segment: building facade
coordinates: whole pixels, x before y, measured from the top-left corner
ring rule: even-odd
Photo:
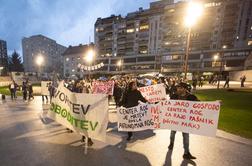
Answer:
[[[90,66],[94,65],[94,63],[87,62],[85,59],[86,54],[91,50],[94,50],[94,44],[92,43],[88,45],[83,45],[81,44],[77,46],[69,46],[62,55],[63,57],[64,73],[64,77],[67,78],[81,78],[85,75],[91,74],[89,73],[91,72],[82,70],[80,69],[82,68],[78,67],[79,65]],[[104,68],[100,68],[99,70],[104,71]],[[95,58],[94,61],[92,62],[95,62]]]
[[[188,3],[186,2],[178,2],[176,3],[172,0],[163,0],[151,3],[149,9],[145,9],[139,8],[138,12],[128,13],[126,17],[112,15],[106,18],[98,18],[95,24],[95,42],[98,55],[97,58],[97,63],[104,62],[105,65],[103,73],[121,73],[119,72],[130,73],[134,72],[141,73],[150,71],[175,72],[182,72],[186,45],[186,39],[188,34],[188,30],[184,25],[184,16]],[[223,70],[227,71],[242,70],[247,59],[252,53],[252,0],[202,0],[204,8],[204,12],[196,24],[191,30],[190,42],[189,67],[189,72],[218,71],[221,65],[223,65]],[[120,60],[123,64],[123,68],[117,65]],[[218,54],[218,59],[212,58]],[[100,70],[96,73],[102,73]]]
[[[3,67],[2,72],[1,70],[0,74],[6,74],[6,73],[8,70],[8,60],[7,49],[7,45],[6,41],[0,39],[0,67]]]
[[[42,35],[36,35],[26,38],[26,37],[22,39],[23,60],[24,64],[24,68],[25,72],[35,72],[50,73],[54,71],[58,73],[63,74],[63,61],[62,54],[66,49],[67,48],[57,43],[56,42],[56,41]],[[43,57],[43,62],[41,66],[39,67],[36,63],[36,58],[39,56]]]

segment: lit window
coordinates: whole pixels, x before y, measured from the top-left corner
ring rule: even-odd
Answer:
[[[252,44],[252,40],[250,41],[248,41],[248,46],[251,46]]]
[[[148,30],[149,29],[149,25],[142,25],[144,26],[140,26],[140,30]]]
[[[69,58],[66,58],[66,61],[69,61]]]
[[[136,32],[140,31],[139,30],[139,28],[136,28]]]
[[[133,33],[134,31],[134,29],[127,29],[127,33]]]
[[[214,7],[222,5],[221,4],[221,2],[213,2],[205,4],[206,9],[207,8],[210,7]]]
[[[178,60],[179,59],[179,55],[172,55],[172,60]]]
[[[143,50],[139,52],[142,54],[146,54],[147,52],[147,50]]]
[[[175,11],[175,9],[170,9],[169,12],[171,12],[171,13]]]
[[[72,68],[72,72],[75,72],[74,68],[73,70]]]
[[[172,43],[170,42],[165,42],[165,45],[170,45]]]
[[[96,28],[96,32],[98,32],[98,30],[100,29]]]

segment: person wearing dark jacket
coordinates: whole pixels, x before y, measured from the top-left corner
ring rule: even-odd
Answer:
[[[117,84],[119,83],[115,82],[114,87],[113,95],[115,100],[116,106],[117,108],[119,105],[120,99],[122,95],[122,88]]]
[[[25,102],[27,99],[27,92],[28,88],[27,87],[27,83],[25,82],[23,82],[22,85],[23,99]]]
[[[195,101],[199,101],[195,95],[189,93],[188,88],[188,84],[182,82],[177,85],[177,89],[176,93],[171,96],[170,98],[173,100],[182,100]],[[183,158],[186,159],[196,159],[196,157],[192,156],[189,150],[189,133],[186,133],[182,132],[183,138],[184,153]],[[176,131],[173,131],[172,129],[170,136],[170,141],[169,150],[171,150],[173,149],[175,137]]]
[[[28,83],[28,93],[29,91],[28,99],[31,100],[31,98],[34,99],[33,92],[33,88],[31,83]]]
[[[130,82],[128,86],[128,90],[125,93],[123,97],[123,106],[126,108],[134,107],[138,105],[139,104],[138,101],[146,102],[148,101],[144,98],[139,90],[137,90],[137,86],[136,82],[132,82],[134,81]],[[128,136],[127,140],[130,141],[133,134],[132,132],[128,132]]]

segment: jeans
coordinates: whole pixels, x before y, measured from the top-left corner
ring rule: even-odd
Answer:
[[[11,99],[13,100],[15,97],[16,99],[15,90],[13,89],[10,90],[11,94]]]
[[[183,138],[183,142],[184,152],[185,154],[189,153],[189,133],[186,133],[182,132]],[[170,136],[170,144],[174,144],[175,137],[176,131],[173,131],[172,129]]]

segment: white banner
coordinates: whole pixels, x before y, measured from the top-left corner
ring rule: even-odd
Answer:
[[[146,104],[142,105],[139,105],[135,107],[130,108],[126,108],[128,109],[122,107],[117,109],[118,123],[118,130],[121,131],[139,131],[147,129],[153,128],[154,122],[153,122],[151,117],[151,113],[148,109],[148,105]]]
[[[127,108],[126,111],[120,112],[121,109],[118,109],[118,131],[138,131],[148,129],[167,129],[179,131],[189,133],[207,136],[215,136],[218,124],[219,113],[220,109],[220,103],[217,101],[209,102],[197,101],[175,100],[166,100],[160,102],[157,104],[148,104],[146,109],[148,110],[146,115],[144,117],[140,108],[139,110],[139,106],[131,108],[130,109],[134,111],[131,111]],[[150,122],[150,125],[146,126],[141,124],[145,124],[145,122]],[[129,117],[136,118],[135,123],[132,119],[124,117]],[[137,117],[141,115],[141,118]]]
[[[82,135],[105,142],[106,132],[108,121],[108,100],[107,95],[103,94],[93,94],[77,93],[73,93],[63,86],[63,82],[62,81],[56,91],[55,95],[52,100],[52,104],[48,113],[49,118],[54,120],[68,128]]]
[[[52,81],[41,81],[41,95],[44,95],[49,96],[49,92],[48,89],[49,83]]]
[[[156,102],[166,99],[166,94],[165,85],[163,84],[157,84],[155,85],[147,86],[138,88],[138,89],[145,98],[150,102]]]

